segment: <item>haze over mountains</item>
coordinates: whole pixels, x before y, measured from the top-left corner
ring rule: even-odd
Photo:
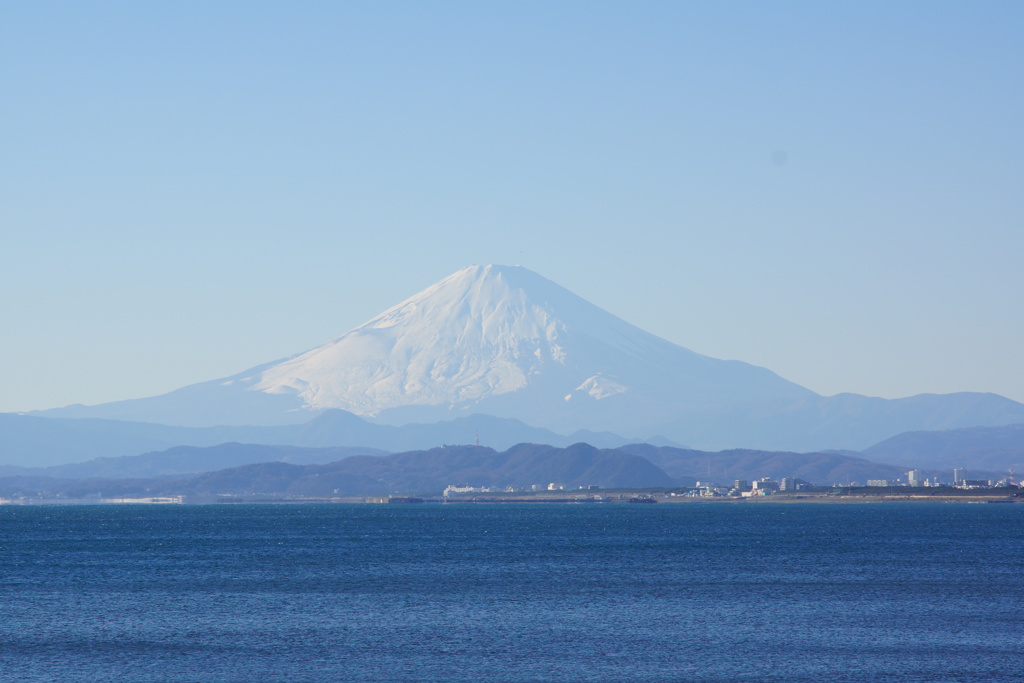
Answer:
[[[795,477],[811,482],[864,481],[874,478],[894,479],[902,474],[900,468],[835,453],[801,454],[743,450],[715,453],[640,444],[604,450],[580,442],[564,448],[522,443],[501,452],[486,447],[461,445],[392,454],[354,454],[351,448],[320,449],[228,443],[205,448],[179,447],[159,453],[107,459],[0,476],[0,496],[36,495],[43,490],[56,497],[84,498],[96,495],[138,497],[157,495],[291,495],[295,496],[386,495],[398,492],[437,495],[452,482],[475,486],[527,488],[555,483],[570,488],[596,486],[602,488],[692,487],[697,480],[730,483],[735,479],[753,480],[765,474]]]
[[[371,423],[348,412],[334,409],[324,411],[305,424],[270,426],[229,426],[194,428],[136,422],[95,419],[44,418],[27,415],[0,414],[0,451],[4,456],[0,466],[46,467],[102,458],[109,459],[168,449],[174,446],[211,446],[227,442],[312,448],[356,447],[383,452],[394,452],[428,448],[441,444],[470,444],[482,436],[488,445],[495,448],[506,448],[525,442],[564,446],[584,442],[601,447],[620,446],[630,441],[614,434],[580,431],[570,435],[561,435],[546,429],[534,428],[514,419],[475,415],[432,424],[409,424],[401,427]]]
[[[186,387],[161,396],[92,406],[73,406],[36,413],[45,417],[98,418],[197,427],[228,425],[268,426],[304,423],[324,411],[337,408],[385,424],[431,423],[479,413],[518,421],[566,435],[581,429],[613,433],[635,441],[658,435],[687,446],[711,449],[738,447],[808,451],[832,448],[862,449],[901,432],[1024,423],[1024,405],[993,394],[922,395],[893,400],[845,394],[824,398],[761,367],[704,356],[640,330],[525,268],[474,265],[457,272],[340,337],[296,357],[259,366],[233,376]]]
[[[915,467],[930,467],[947,469],[964,468],[971,470],[1007,471],[1024,472],[1024,424],[1002,426],[966,428],[953,430],[922,432],[908,432],[893,437],[864,450],[864,456],[874,460],[894,462]]]

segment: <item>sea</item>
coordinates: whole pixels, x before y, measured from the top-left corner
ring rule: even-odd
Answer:
[[[1024,505],[913,503],[875,504],[409,504],[0,506],[0,681],[1024,681]]]

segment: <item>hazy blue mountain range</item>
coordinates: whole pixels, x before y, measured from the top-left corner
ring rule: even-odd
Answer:
[[[86,478],[73,480],[42,476],[0,477],[0,495],[7,496],[44,491],[72,498],[95,496],[215,495],[219,494],[317,496],[344,495],[385,495],[396,492],[424,492],[438,494],[451,483],[501,487],[556,483],[571,487],[590,485],[605,487],[654,487],[674,485],[674,480],[644,457],[578,443],[563,449],[544,445],[522,444],[502,452],[479,446],[451,446],[384,456],[351,456],[330,464],[300,465],[282,461],[256,463],[179,478],[172,477],[119,479]],[[225,444],[217,447],[176,449],[168,457],[180,461],[187,450],[194,451],[190,456],[216,463],[239,458],[239,450],[250,449],[252,457],[263,458],[269,455],[310,457],[306,449],[270,449],[266,447]]]
[[[618,450],[644,457],[656,464],[677,481],[710,481],[720,484],[728,484],[738,479],[752,480],[766,476],[777,480],[787,476],[820,485],[856,482],[864,486],[869,479],[904,480],[908,468],[897,465],[874,462],[851,454],[829,453],[804,453],[761,451],[740,449],[712,452],[666,447],[657,447],[647,444],[625,445]],[[929,469],[929,477],[934,473]]]
[[[629,439],[609,433],[581,431],[568,435],[531,427],[515,419],[475,415],[432,424],[411,424],[399,426],[375,424],[341,410],[325,410],[305,424],[261,427],[248,426],[192,428],[157,424],[95,419],[44,418],[26,415],[0,414],[0,474],[16,472],[10,467],[46,467],[68,464],[68,471],[82,472],[69,465],[95,459],[118,459],[123,456],[137,456],[178,446],[211,446],[227,442],[316,448],[345,447],[391,452],[425,449],[444,444],[469,444],[479,440],[487,446],[503,449],[525,442],[567,446],[581,441],[604,447],[613,447],[629,443]]]
[[[83,480],[176,477],[273,462],[301,465],[324,464],[345,460],[348,464],[344,471],[353,476],[369,476],[383,467],[396,476],[399,469],[410,466],[415,470],[429,460],[435,468],[458,461],[460,481],[522,485],[530,477],[552,478],[560,471],[558,482],[577,480],[562,470],[543,469],[556,463],[545,464],[535,459],[557,454],[564,459],[571,454],[578,467],[587,458],[605,458],[601,477],[589,469],[590,483],[608,486],[637,486],[639,480],[632,477],[649,471],[646,464],[654,464],[670,476],[675,484],[691,485],[698,480],[727,484],[736,479],[793,477],[820,484],[865,482],[869,479],[895,479],[904,477],[907,467],[869,461],[856,454],[826,453],[801,453],[737,450],[714,452],[639,444],[624,445],[616,449],[598,449],[588,444],[574,444],[566,448],[524,443],[508,448],[500,459],[491,448],[455,446],[419,451],[433,453],[431,458],[406,456],[386,457],[384,452],[350,447],[314,448],[295,446],[226,443],[208,447],[182,446],[142,455],[95,459],[87,462],[32,469],[9,468],[0,475],[45,477]],[[641,468],[634,473],[609,469],[607,459],[616,453],[630,455],[627,463]],[[513,472],[519,472],[525,468],[524,479],[505,480]],[[439,475],[456,476],[442,468]],[[526,454],[531,454],[531,459],[523,461]]]
[[[75,406],[38,413],[49,417],[100,418],[189,426],[302,424],[325,410],[339,409],[391,425],[436,422],[476,413],[517,420],[565,435],[579,430],[608,431],[643,440],[655,435],[703,449],[750,447],[778,450],[860,449],[905,431],[1024,423],[1024,405],[993,394],[922,395],[892,400],[845,394],[825,398],[755,365],[706,357],[642,331],[531,271],[518,267],[474,266],[459,271],[338,338],[293,358],[269,363],[229,377],[186,387],[161,396],[93,406]]]
[[[904,473],[901,468],[834,453],[801,454],[748,451],[705,452],[635,443],[616,449],[599,449],[581,442],[565,448],[523,443],[501,452],[479,446],[451,446],[387,455],[350,455],[351,449],[317,449],[230,443],[209,447],[177,447],[163,452],[52,468],[18,476],[0,477],[0,496],[47,493],[66,497],[133,497],[167,495],[213,496],[222,494],[283,496],[380,495],[399,493],[438,493],[451,483],[498,487],[561,484],[570,488],[593,485],[605,488],[690,486],[699,480],[728,485],[735,479],[791,476],[818,484],[845,483],[873,478],[895,479]]]
[[[343,411],[327,411],[304,426],[194,429],[99,420],[66,420],[0,415],[0,432],[8,455],[17,435],[26,464],[47,461],[44,457],[31,458],[32,436],[37,436],[48,457],[86,455],[73,447],[85,443],[90,451],[114,452],[116,446],[131,454],[148,443],[143,454],[87,459],[46,466],[21,467],[0,464],[0,476],[28,475],[75,479],[146,477],[190,474],[270,461],[304,464],[328,463],[356,454],[382,455],[391,452],[423,449],[423,444],[472,442],[479,434],[507,449],[515,444],[538,442],[528,436],[553,437],[555,447],[569,446],[579,435],[561,436],[514,421],[478,415],[445,423],[399,427],[375,425]],[[869,447],[865,452],[794,452],[733,449],[716,452],[652,444],[629,444],[616,435],[604,434],[605,446],[647,458],[682,483],[707,478],[718,482],[751,476],[788,476],[825,483],[901,478],[910,467],[948,475],[954,467],[961,467],[982,478],[1009,470],[1024,471],[1024,425],[1001,427],[906,433]],[[250,443],[221,443],[224,437],[248,438]],[[166,443],[191,440],[193,444],[168,448]],[[106,429],[112,430],[103,440],[95,437]],[[58,430],[45,429],[51,422],[63,428]],[[259,438],[271,441],[263,445],[252,441]],[[360,446],[338,446],[347,443],[372,444]],[[56,434],[68,440],[62,443],[54,440]],[[289,438],[293,443],[272,443]],[[21,424],[21,432],[10,427]]]
[[[973,471],[1024,472],[1024,425],[1016,424],[997,427],[981,427],[929,432],[907,432],[888,439],[865,450],[864,455],[872,459],[894,461],[917,467],[966,468],[969,474]]]
[[[809,451],[834,449],[860,451],[882,440],[906,431],[926,431],[1019,423],[1024,405],[992,393],[964,393],[942,395],[926,394],[897,399],[886,399],[850,394],[804,399],[772,406],[744,407],[718,415],[708,416],[703,421],[683,420],[676,427],[666,426],[659,431],[677,442],[692,445],[713,444],[704,448],[729,448],[738,444],[773,450]]]
[[[315,448],[295,446],[229,443],[212,446],[177,446],[166,450],[130,456],[99,458],[83,462],[40,468],[9,468],[0,474],[42,476],[65,479],[112,479],[145,478],[188,475],[252,464],[271,462],[282,462],[299,465],[332,463],[355,455],[384,456],[389,452],[369,448],[347,447]]]

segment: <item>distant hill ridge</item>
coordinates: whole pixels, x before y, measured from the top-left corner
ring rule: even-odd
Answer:
[[[1024,423],[1004,426],[965,428],[961,429],[925,432],[919,431],[904,433],[881,442],[865,450],[864,455],[873,459],[886,459],[917,467],[965,468],[969,470],[1008,471],[1024,472]]]
[[[519,487],[556,483],[569,487],[593,485],[604,487],[650,487],[671,486],[676,482],[661,469],[643,457],[611,449],[600,449],[581,443],[564,448],[524,443],[502,452],[479,446],[450,446],[383,456],[355,455],[327,464],[297,465],[286,462],[259,462],[182,477],[107,479],[92,477],[65,480],[41,476],[0,478],[0,495],[10,496],[25,490],[46,490],[70,497],[86,496],[100,490],[107,496],[130,496],[252,494],[307,496],[384,495],[396,492],[429,492],[437,495],[449,484],[469,484],[478,486]],[[261,458],[271,453],[286,458],[297,454],[309,458],[309,449],[224,444],[216,447],[174,449],[166,456],[180,460],[183,451],[192,451],[192,461],[202,458],[211,463],[223,462],[226,456],[237,460],[239,450],[249,449],[252,457]]]
[[[869,460],[904,470],[912,467],[934,470],[962,468],[975,472],[1024,472],[1024,425],[906,433],[877,444],[861,453],[763,451],[751,449],[713,451],[679,448],[666,443],[638,444],[611,433],[580,433],[564,436],[529,427],[513,420],[478,415],[433,425],[378,426],[342,411],[327,411],[307,424],[272,427],[185,428],[101,420],[64,420],[0,414],[0,438],[7,461],[21,465],[0,465],[0,476],[33,475],[67,478],[172,476],[271,460],[305,464],[333,462],[353,454],[382,454],[422,449],[440,443],[471,443],[481,434],[493,448],[506,449],[518,443],[547,443],[559,448],[583,441],[601,448],[616,448],[647,457],[675,477],[729,479],[742,464],[732,464],[733,470],[716,469],[717,465],[750,456],[760,472],[787,473],[811,481],[858,481],[864,468],[850,466],[853,461]],[[124,456],[94,457],[99,453],[120,453]],[[895,478],[892,472],[871,478]],[[777,464],[762,464],[767,456]],[[187,445],[168,448],[176,441]],[[219,451],[202,449],[219,445]],[[708,471],[709,456],[714,466]]]
[[[902,468],[835,453],[804,454],[739,450],[714,453],[636,443],[616,449],[601,449],[582,442],[563,448],[540,444],[519,444],[502,452],[487,447],[460,445],[386,455],[352,454],[353,449],[254,445],[228,443],[210,447],[178,447],[162,452],[36,470],[0,480],[0,495],[10,495],[27,487],[65,492],[97,490],[168,495],[230,493],[253,493],[303,495],[376,495],[381,493],[439,491],[449,484],[469,484],[478,486],[519,487],[556,483],[568,486],[635,487],[689,486],[700,480],[728,486],[736,479],[792,477],[819,484],[897,478],[905,474]]]
[[[211,446],[227,442],[316,448],[339,447],[394,452],[428,448],[445,443],[471,443],[482,437],[489,446],[502,449],[524,442],[548,443],[560,447],[583,441],[602,447],[612,447],[629,443],[630,439],[607,432],[581,431],[568,435],[531,427],[517,420],[483,415],[472,415],[433,424],[413,424],[398,426],[375,424],[342,410],[328,410],[302,425],[217,427],[195,428],[112,420],[44,418],[26,415],[0,414],[0,475],[4,474],[4,465],[23,467],[45,467],[77,463],[96,458],[115,458],[162,451],[175,446]]]

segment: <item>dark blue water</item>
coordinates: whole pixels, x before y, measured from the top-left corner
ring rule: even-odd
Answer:
[[[269,681],[373,680],[567,680],[730,681],[748,677],[770,681],[1024,681],[1024,505],[914,504],[879,505],[664,504],[651,506],[575,505],[440,506],[410,505],[0,507],[0,680]]]

